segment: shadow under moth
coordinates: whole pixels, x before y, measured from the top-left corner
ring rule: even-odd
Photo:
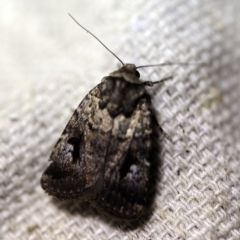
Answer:
[[[112,52],[95,36],[77,22],[80,26],[94,37],[116,57],[119,59],[123,66],[102,79],[101,83],[96,86],[87,94],[73,114],[65,129],[56,144],[50,156],[50,164],[43,174],[41,180],[41,186],[47,193],[61,200],[82,201],[87,201],[100,212],[110,217],[125,220],[130,220],[138,218],[149,204],[151,195],[152,184],[154,184],[154,178],[153,169],[157,168],[154,164],[156,158],[153,154],[154,148],[154,131],[155,126],[159,127],[154,116],[150,97],[145,89],[146,85],[150,87],[159,82],[140,81],[140,75],[137,69],[142,67],[167,65],[170,63],[142,66],[137,67],[133,64],[125,64]],[[161,82],[170,78],[170,77],[161,80]],[[69,15],[76,21],[70,14]]]

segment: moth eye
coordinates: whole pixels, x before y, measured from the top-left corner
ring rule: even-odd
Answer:
[[[136,76],[139,78],[140,78],[140,74],[137,70],[136,72]]]
[[[73,160],[73,162],[77,160],[79,158],[80,148],[80,138],[73,137],[68,139],[68,143],[73,146],[72,154]]]

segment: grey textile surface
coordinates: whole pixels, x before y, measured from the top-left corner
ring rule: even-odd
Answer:
[[[1,42],[0,117],[0,239],[7,239],[240,239],[240,133],[239,129],[240,117],[240,30],[239,17],[240,5],[239,0],[219,1],[185,0],[154,0],[131,3],[125,0],[120,3],[105,0],[101,1],[72,1],[65,3],[57,1],[47,1],[35,2],[28,0],[18,1],[10,0],[1,4],[0,13]],[[73,111],[88,91],[99,82],[101,78],[117,68],[118,63],[107,51],[75,24],[67,15],[68,11],[95,34],[125,62],[131,62],[137,65],[166,62],[207,62],[207,65],[170,66],[158,68],[146,68],[141,70],[142,80],[156,80],[172,74],[173,80],[151,90],[152,101],[159,122],[166,133],[171,136],[173,143],[161,138],[161,175],[153,213],[145,225],[130,231],[125,231],[98,216],[93,209],[80,209],[75,205],[68,205],[55,201],[44,193],[39,184],[41,174],[48,164],[47,160],[51,150],[61,133]]]

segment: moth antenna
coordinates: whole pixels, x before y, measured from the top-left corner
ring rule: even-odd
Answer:
[[[113,55],[120,61],[122,65],[124,65],[123,61],[115,54],[104,44],[101,40],[88,30],[83,26],[69,13],[67,14],[82,28],[88,33],[91,35],[99,42]]]
[[[157,64],[153,64],[147,65],[137,66],[136,69],[140,68],[151,67],[167,66],[168,65],[200,65],[198,64],[202,65],[206,65],[206,63],[194,63],[182,62],[174,63],[170,62],[166,62],[166,63]]]

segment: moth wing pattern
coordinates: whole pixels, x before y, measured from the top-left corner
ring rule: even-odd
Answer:
[[[131,220],[137,218],[143,211],[149,201],[152,175],[151,174],[151,168],[153,168],[153,117],[151,100],[143,85],[130,82],[120,76],[110,76],[103,78],[102,82],[90,91],[80,104],[73,114],[62,135],[55,146],[50,158],[51,163],[43,174],[41,181],[42,187],[51,195],[64,200],[83,200],[88,201],[101,212],[107,215],[115,218]]]
[[[41,180],[42,187],[51,195],[53,195],[60,199],[71,200],[77,199],[82,200],[86,200],[97,196],[97,185],[103,184],[98,180],[103,179],[103,170],[105,153],[96,149],[103,150],[107,148],[107,141],[110,135],[110,126],[108,131],[105,127],[105,132],[94,131],[94,127],[100,123],[102,117],[103,111],[98,108],[99,94],[98,86],[95,86],[86,96],[75,111],[72,116],[55,146],[49,159],[51,163],[44,173]],[[109,125],[111,126],[113,120],[109,118]],[[106,116],[104,116],[104,121],[107,121]]]
[[[99,197],[91,202],[95,207],[103,212],[107,209],[110,215],[117,217],[121,216],[121,218],[130,219],[139,216],[148,201],[148,195],[150,184],[150,175],[152,147],[152,113],[148,98],[142,97],[132,114],[130,119],[121,114],[114,119],[110,143],[108,147],[108,152],[105,164],[104,187],[99,194]]]

